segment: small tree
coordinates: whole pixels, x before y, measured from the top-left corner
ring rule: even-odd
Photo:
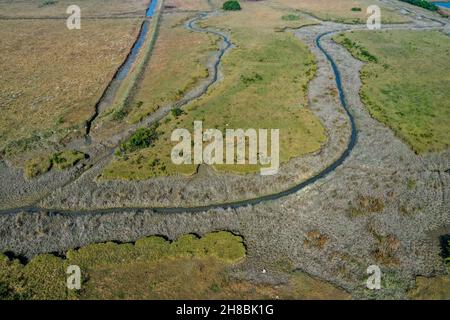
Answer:
[[[229,0],[225,2],[224,1],[223,8],[224,10],[233,11],[241,10],[241,7],[238,1],[234,0]]]

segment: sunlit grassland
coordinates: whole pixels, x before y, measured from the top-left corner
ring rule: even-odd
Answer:
[[[211,6],[208,4],[208,0],[165,0],[165,5],[170,8],[173,9],[185,10],[206,11],[211,10]]]
[[[224,132],[226,128],[249,128],[280,129],[280,159],[282,163],[292,158],[318,150],[326,139],[324,127],[307,106],[307,85],[314,75],[316,68],[314,57],[303,43],[290,33],[275,31],[287,26],[298,26],[312,23],[308,20],[288,21],[281,18],[290,12],[273,9],[260,2],[242,3],[243,11],[228,13],[204,21],[202,25],[226,30],[231,33],[231,40],[235,46],[223,58],[222,67],[224,78],[205,95],[184,108],[184,113],[177,116],[171,115],[162,120],[158,129],[160,136],[153,146],[116,159],[103,171],[103,178],[144,179],[160,175],[193,174],[197,168],[193,165],[174,165],[169,156],[174,143],[170,141],[171,132],[177,128],[185,128],[192,131],[193,121],[203,121],[203,128],[216,128]],[[221,165],[218,169],[225,171],[242,173],[253,172],[259,170],[259,165]]]
[[[143,73],[142,79],[136,93],[133,98],[128,107],[130,110],[127,120],[131,122],[135,122],[150,114],[160,107],[168,103],[177,101],[190,89],[200,81],[208,76],[208,71],[206,67],[207,61],[211,54],[216,48],[217,37],[214,37],[207,34],[191,32],[184,27],[184,24],[193,14],[180,13],[163,15],[159,35],[147,67]]]
[[[191,235],[185,235],[172,242],[156,236],[140,239],[134,244],[128,243],[124,244],[106,243],[89,245],[76,250],[70,250],[63,259],[50,254],[38,255],[24,265],[17,260],[8,258],[0,253],[0,299],[222,299],[347,299],[351,297],[346,292],[331,285],[302,273],[286,270],[288,277],[286,283],[275,285],[267,283],[256,283],[231,277],[230,270],[246,259],[246,252],[242,237],[221,231],[207,234],[201,238]],[[81,270],[82,282],[80,291],[68,290],[66,286],[68,276],[65,271],[69,265],[78,265]]]
[[[127,55],[139,30],[140,22],[134,19],[126,19],[110,20],[103,19],[99,20],[83,20],[82,30],[70,30],[66,28],[64,20],[18,20],[0,21],[0,74],[1,78],[0,91],[0,108],[2,115],[0,119],[0,147],[9,156],[31,149],[42,141],[52,136],[62,140],[66,136],[83,134],[85,122],[94,112],[94,107],[115,72]]]
[[[121,16],[133,14],[134,15],[144,15],[145,11],[148,6],[149,0],[135,0],[131,1],[115,0],[77,0],[76,2],[69,0],[0,0],[0,17],[7,17],[11,18],[18,17],[68,17],[66,10],[68,6],[75,4],[79,6],[81,10],[82,17],[101,16]]]
[[[448,36],[436,31],[428,31],[418,32],[401,30],[382,32],[369,32],[361,31],[342,34],[335,37],[336,41],[342,44],[357,58],[369,62],[362,68],[361,75],[363,85],[360,94],[364,103],[373,117],[388,126],[402,139],[408,143],[415,152],[419,153],[442,150],[449,147],[450,143],[449,127],[450,119],[450,42]]]
[[[309,13],[323,20],[328,20],[345,23],[366,23],[368,17],[367,10],[368,6],[373,5],[379,6],[381,10],[382,23],[400,23],[409,21],[408,19],[383,5],[382,1],[376,0],[341,0],[337,1],[323,0],[271,0],[275,4],[282,5]]]
[[[144,277],[152,275],[146,282],[146,289],[151,291],[151,281],[159,281],[157,269],[152,269],[155,264],[164,265],[164,261],[179,260],[177,262],[193,260],[210,261],[223,267],[230,264],[237,263],[243,259],[246,253],[242,238],[227,232],[214,232],[199,238],[193,235],[185,235],[172,242],[168,241],[163,238],[154,236],[140,239],[134,244],[118,244],[110,242],[106,243],[89,245],[76,250],[67,251],[65,259],[49,254],[43,254],[35,257],[25,265],[16,260],[11,260],[0,254],[0,299],[64,299],[69,297],[82,298],[84,294],[91,295],[101,294],[102,285],[117,285],[115,280],[104,277],[106,273],[124,273],[129,272],[130,267],[140,266],[144,269],[134,269],[132,276]],[[77,294],[70,295],[66,287],[66,268],[70,265],[78,265],[82,271],[83,281],[83,290]],[[140,283],[134,283],[130,277],[117,288],[113,288],[119,296],[121,286],[128,286],[131,292],[134,286],[139,287]],[[165,275],[162,281],[176,281],[176,274]],[[168,287],[167,291],[173,293],[174,288]],[[185,283],[176,283],[182,287]],[[177,265],[171,267],[176,269]]]

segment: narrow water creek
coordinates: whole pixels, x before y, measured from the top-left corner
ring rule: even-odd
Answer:
[[[94,114],[86,122],[86,129],[85,133],[86,137],[86,142],[90,144],[90,133],[92,125],[100,113],[113,103],[116,94],[122,82],[129,73],[136,60],[149,33],[149,20],[146,19],[142,24],[137,38],[133,45],[131,50],[122,64],[118,69],[99,100],[95,106]],[[149,18],[153,17],[158,1],[156,0],[151,0],[145,14],[145,18]]]

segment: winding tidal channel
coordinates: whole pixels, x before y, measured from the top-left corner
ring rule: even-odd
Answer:
[[[316,45],[325,56],[331,65],[335,78],[336,87],[339,93],[340,103],[348,116],[351,126],[351,134],[346,147],[338,159],[330,164],[320,172],[304,181],[288,189],[277,193],[249,199],[234,202],[213,204],[203,206],[189,207],[117,207],[117,208],[70,210],[66,209],[49,209],[33,205],[22,207],[0,210],[0,213],[35,212],[45,211],[50,213],[71,214],[81,213],[86,214],[94,214],[120,212],[147,210],[151,210],[158,213],[193,213],[207,211],[213,209],[233,209],[257,204],[268,201],[279,199],[297,192],[323,178],[332,172],[343,163],[350,154],[357,142],[357,131],[354,118],[348,107],[344,91],[342,85],[340,73],[335,62],[329,53],[321,46],[321,38],[336,31],[330,31],[321,34],[316,37]],[[143,46],[148,30],[148,22],[146,19],[142,25],[138,38],[127,58],[118,70],[113,80],[105,91],[104,96],[96,106],[96,113],[89,121],[87,127],[87,138],[89,135],[89,128],[92,123],[101,110],[100,105],[107,102],[106,96],[114,93],[114,88],[118,85],[113,83],[120,81],[126,76]],[[205,90],[189,100],[196,99],[206,92],[207,89],[218,80],[219,69],[222,58],[226,51],[232,48],[232,43],[229,37],[220,31],[212,30],[208,28],[204,29],[197,27],[195,23],[199,20],[208,16],[208,13],[202,13],[195,18],[186,23],[186,28],[192,31],[210,33],[222,38],[223,44],[214,64],[212,81],[207,85]],[[157,4],[157,0],[152,0],[146,13],[147,18],[152,16]],[[181,105],[176,103],[176,107]],[[185,101],[182,104],[189,102]]]

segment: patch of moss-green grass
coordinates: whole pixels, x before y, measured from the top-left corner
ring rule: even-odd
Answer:
[[[360,31],[349,32],[335,36],[334,40],[341,44],[350,51],[353,56],[368,63],[361,69],[361,79],[363,83],[360,93],[362,100],[373,117],[389,127],[417,153],[423,153],[443,150],[450,146],[450,137],[448,127],[450,120],[450,58],[450,42],[445,34],[437,31],[424,31],[397,30],[372,32]]]
[[[38,157],[27,160],[24,164],[24,173],[27,178],[33,178],[41,175],[47,172],[51,169],[52,164],[51,160],[47,157],[43,156],[38,156]]]
[[[235,0],[228,0],[223,3],[223,9],[227,11],[236,11],[241,10],[241,7],[239,2]]]
[[[77,151],[61,151],[63,152],[59,152],[52,155],[51,160],[52,164],[57,168],[61,170],[64,170],[74,166],[75,165],[80,161],[84,159],[85,159],[86,155],[84,153]]]

